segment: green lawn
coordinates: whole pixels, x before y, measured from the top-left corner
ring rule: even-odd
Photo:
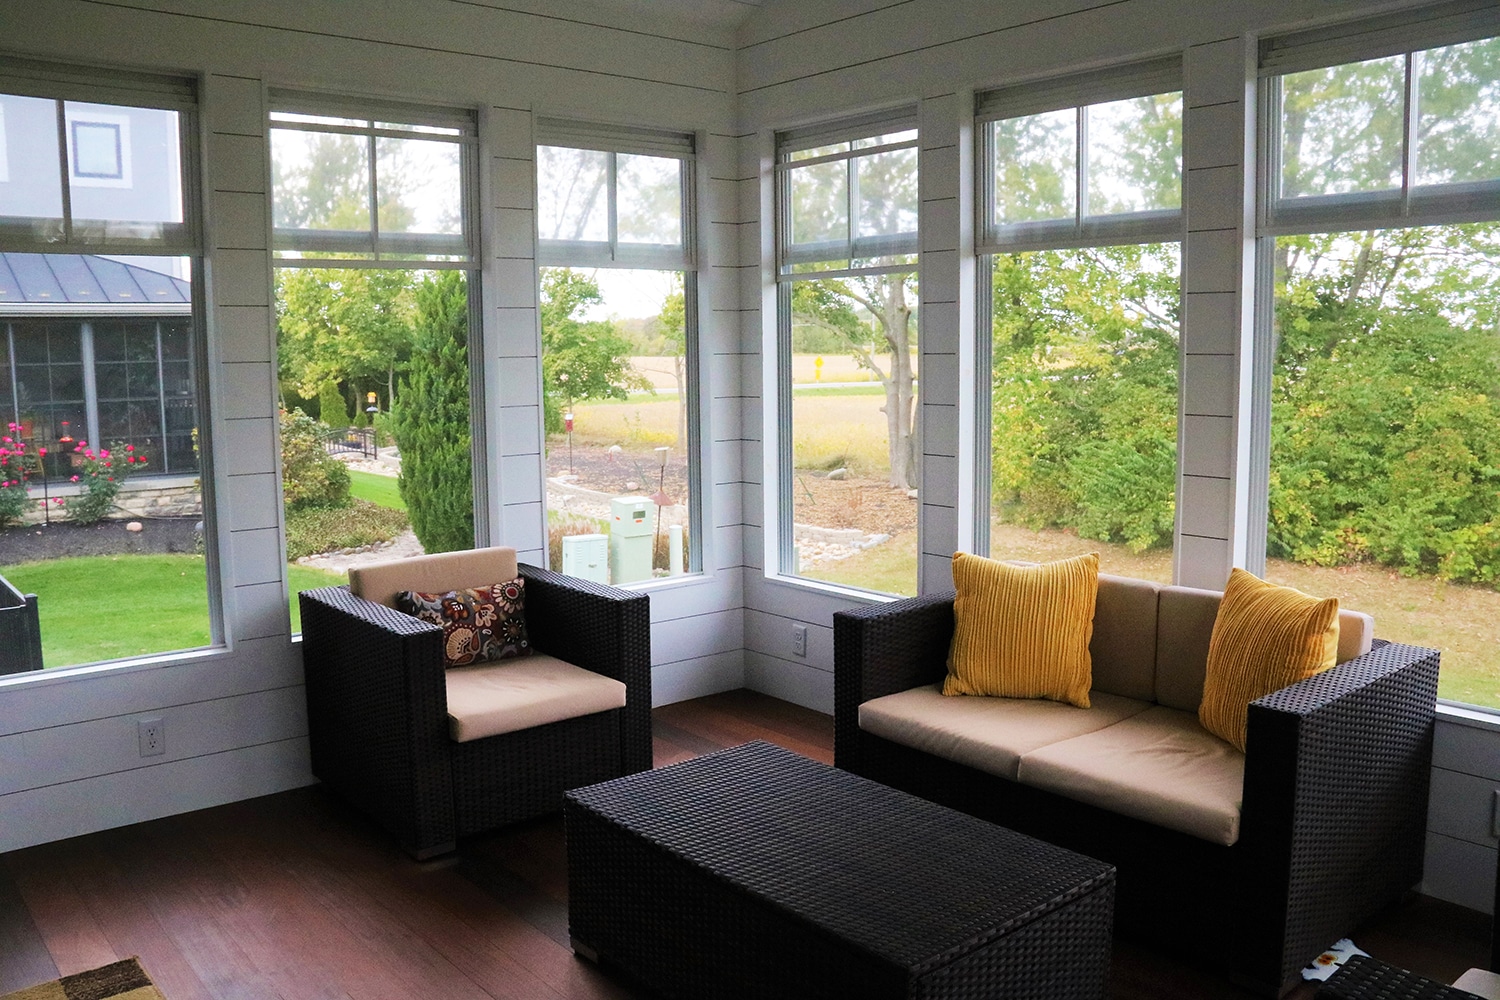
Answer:
[[[24,593],[37,593],[45,667],[52,668],[201,647],[210,644],[205,560],[199,555],[169,554],[72,558],[7,566],[4,576]],[[288,567],[293,632],[301,631],[296,592],[346,581],[345,575],[293,565]]]
[[[351,481],[350,493],[352,497],[395,510],[406,511],[407,507],[400,494],[396,477],[349,469]]]

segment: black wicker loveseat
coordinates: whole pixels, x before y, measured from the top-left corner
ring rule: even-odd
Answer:
[[[442,629],[338,586],[300,592],[311,768],[329,789],[375,819],[413,856],[423,858],[453,850],[457,837],[561,810],[563,791],[652,767],[649,597],[517,563],[512,549],[450,554],[466,561],[492,552],[524,579],[525,618],[533,651],[624,684],[624,705],[460,743],[450,735],[449,690],[443,662]],[[483,586],[484,570],[478,576],[447,583],[446,588]]]
[[[1421,879],[1438,665],[1438,651],[1375,641],[1372,650],[1255,702],[1250,706],[1237,839],[1227,846],[1029,785],[861,729],[861,704],[942,681],[954,625],[952,593],[853,609],[835,615],[835,763],[842,768],[1114,864],[1118,869],[1116,932],[1187,955],[1199,954],[1242,984],[1263,993],[1278,991],[1313,957]],[[1173,632],[1211,629],[1216,594],[1101,577],[1093,640],[1095,691],[1099,691],[1101,656],[1122,655],[1150,664],[1170,650],[1177,661],[1197,660],[1199,691],[1208,638],[1185,642]]]

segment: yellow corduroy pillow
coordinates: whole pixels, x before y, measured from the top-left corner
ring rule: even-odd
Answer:
[[[1339,639],[1339,603],[1337,598],[1318,599],[1290,587],[1276,586],[1236,567],[1231,575],[1219,607],[1211,636],[1199,719],[1205,729],[1244,751],[1246,747],[1248,706],[1252,701],[1334,666]]]
[[[1034,566],[1010,564],[970,554],[955,553],[952,572],[957,590],[954,607],[955,625],[943,694],[1052,699],[1084,708],[1090,707],[1091,660],[1089,651],[1098,586],[1098,557],[1096,553]]]

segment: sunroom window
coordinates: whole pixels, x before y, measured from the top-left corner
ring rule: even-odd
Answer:
[[[1500,709],[1500,592],[1500,408],[1496,402],[1500,370],[1500,87],[1500,17],[1493,9],[1451,3],[1425,12],[1264,40],[1261,50],[1261,94],[1267,139],[1261,167],[1260,253],[1272,311],[1264,318],[1256,393],[1258,426],[1267,427],[1266,576],[1373,614],[1379,637],[1442,649],[1441,698]]]
[[[778,430],[779,483],[777,563],[781,574],[887,593],[914,594],[917,586],[920,437],[918,419],[918,135],[914,111],[905,110],[782,132],[777,135]]]
[[[1180,289],[1182,95],[1179,64],[1168,59],[979,95],[981,204],[980,277],[987,363],[980,365],[979,406],[988,413],[989,432],[976,462],[987,471],[986,523],[980,526],[981,549],[996,558],[1042,561],[1097,550],[1108,572],[1171,583],[1175,507]]]
[[[543,406],[546,438],[547,512],[550,566],[565,573],[619,586],[699,572],[702,565],[696,266],[693,183],[695,139],[689,134],[542,119],[538,122],[537,178]]]

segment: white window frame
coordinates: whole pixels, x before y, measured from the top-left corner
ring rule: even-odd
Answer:
[[[920,129],[917,107],[911,106],[779,131],[775,134],[774,171],[776,295],[776,432],[777,478],[775,499],[776,521],[774,568],[767,566],[767,575],[832,592],[890,594],[803,576],[798,570],[792,492],[794,483],[791,348],[793,288],[797,282],[909,272],[917,276],[920,302],[920,225],[916,232],[859,239],[857,235],[855,164],[861,157],[920,146],[920,136],[871,146],[853,148],[855,141]],[[846,186],[848,239],[835,244],[806,244],[799,248],[790,244],[791,224],[790,170],[827,162],[847,162],[850,177]],[[913,262],[805,271],[793,270],[799,264],[910,254]],[[849,150],[818,157],[792,160],[797,151],[849,142]],[[838,249],[838,254],[819,253],[820,249]],[[920,570],[914,581],[920,586]]]
[[[369,230],[349,231],[276,227],[271,234],[275,267],[423,269],[455,269],[475,271],[475,280],[470,283],[471,294],[478,293],[479,215],[477,202],[478,128],[473,111],[414,105],[271,89],[268,129],[351,136],[365,140],[367,146]],[[452,143],[460,148],[461,234],[380,233],[378,203],[380,192],[376,140],[382,138]],[[356,124],[335,124],[301,118],[342,119]],[[332,255],[309,258],[299,255],[311,252]]]
[[[9,162],[4,106],[0,103],[0,183],[9,183],[9,178],[8,162]]]
[[[704,506],[702,496],[704,443],[702,439],[697,239],[697,138],[691,133],[542,117],[536,121],[536,148],[546,146],[607,152],[607,241],[538,239],[537,268],[549,267],[679,271],[683,274],[684,312],[684,367],[686,372],[688,515],[687,575],[703,574]],[[680,161],[681,195],[681,245],[620,242],[617,235],[617,154],[673,158]],[[653,579],[624,584],[629,590],[661,582]],[[539,198],[541,183],[534,184]]]
[[[1087,108],[1119,100],[1180,92],[1184,86],[1181,59],[1173,56],[975,94],[975,127],[980,139],[975,143],[976,227],[977,288],[975,418],[979,430],[974,439],[974,549],[977,554],[989,554],[992,496],[993,416],[992,412],[993,338],[992,267],[984,266],[990,257],[1001,253],[1174,242],[1186,249],[1186,217],[1182,198],[1176,209],[1097,215],[1086,215],[1088,180]],[[1003,224],[995,222],[995,179],[992,122],[1067,109],[1075,109],[1075,199],[1072,219]],[[1179,175],[1185,188],[1182,149],[1178,152]],[[1179,399],[1178,423],[1181,427],[1182,407]],[[1183,280],[1179,269],[1179,298]]]
[[[1365,229],[1385,229],[1500,220],[1500,181],[1412,186],[1415,84],[1418,58],[1425,50],[1500,36],[1500,5],[1453,0],[1431,7],[1261,39],[1259,48],[1257,225],[1250,434],[1247,569],[1263,574],[1267,543],[1272,395],[1275,356],[1274,323],[1274,255],[1277,236]],[[1401,187],[1393,195],[1388,192],[1312,196],[1280,198],[1281,77],[1290,73],[1333,67],[1396,55],[1405,57],[1404,125]],[[1500,715],[1500,709],[1440,699],[1440,706],[1491,725]]]

